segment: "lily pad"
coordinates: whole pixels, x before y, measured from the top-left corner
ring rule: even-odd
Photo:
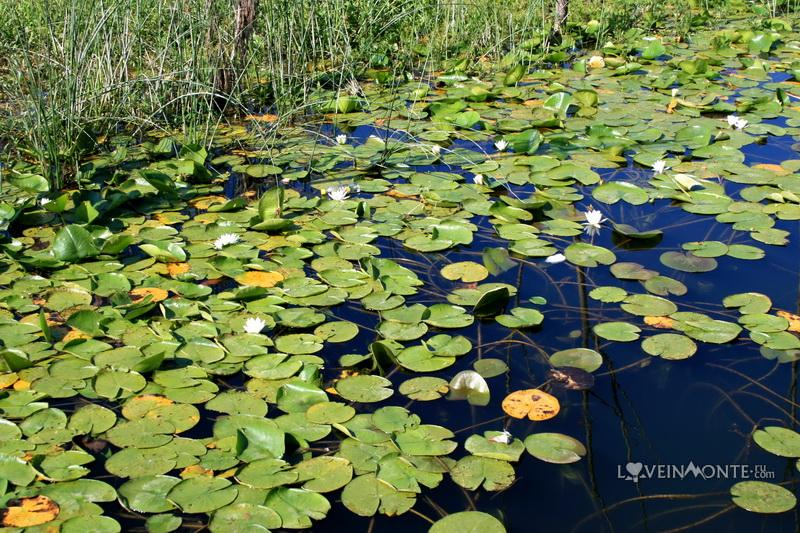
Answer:
[[[599,368],[603,362],[602,356],[594,350],[583,348],[575,348],[571,349],[558,351],[550,356],[550,363],[555,367],[572,367],[579,368],[587,372],[593,372]]]
[[[409,510],[414,505],[416,498],[414,492],[402,492],[397,490],[389,484],[378,480],[375,474],[366,474],[354,478],[344,489],[342,493],[342,502],[347,509],[360,516],[372,516],[378,512],[390,516],[402,514]]]
[[[671,333],[664,333],[649,337],[642,342],[642,349],[650,355],[659,356],[665,359],[676,360],[685,359],[691,357],[697,351],[697,346],[692,340],[685,336]]]
[[[470,455],[459,460],[450,472],[454,482],[469,490],[475,490],[482,486],[484,490],[491,491],[503,490],[511,486],[515,479],[514,468],[507,461],[478,456]],[[524,448],[520,442],[520,447]]]
[[[253,531],[266,531],[279,528],[282,524],[282,519],[276,511],[266,506],[246,502],[244,503],[235,503],[224,507],[214,512],[208,527],[212,533],[222,532],[243,533]]]
[[[599,265],[610,265],[616,261],[616,257],[614,253],[605,248],[585,243],[573,243],[565,249],[564,254],[569,261],[576,265],[586,267],[595,267]]]
[[[753,434],[753,440],[760,446],[767,451],[781,457],[795,458],[800,457],[800,434],[790,429],[774,426],[771,426],[756,430]]]
[[[640,328],[632,324],[624,322],[606,322],[595,325],[592,329],[595,334],[600,337],[607,340],[622,342],[630,342],[639,339]]]
[[[380,376],[366,375],[359,375],[345,378],[336,383],[336,391],[344,398],[351,401],[367,403],[378,402],[390,397],[393,393],[390,381]]]
[[[469,261],[452,263],[442,268],[441,273],[444,278],[450,280],[459,280],[466,283],[472,283],[480,281],[488,277],[489,271],[483,265]]]
[[[797,500],[793,493],[779,485],[758,481],[741,481],[730,488],[732,499],[734,504],[744,509],[752,512],[769,514],[787,512],[795,507]]]
[[[504,533],[506,530],[502,523],[494,517],[486,513],[471,511],[467,511],[449,515],[434,523],[429,530],[429,533]]]
[[[528,436],[524,442],[526,450],[533,456],[546,462],[560,464],[565,464],[577,462],[587,453],[586,449],[582,443],[573,438],[563,434],[557,433],[536,433]]]
[[[690,253],[670,252],[665,252],[660,257],[661,263],[670,268],[684,272],[697,273],[708,272],[717,268],[717,262],[713,258],[696,256]]]
[[[413,400],[420,401],[429,401],[439,399],[449,391],[448,382],[440,378],[432,377],[416,377],[405,381],[399,385],[399,392]]]
[[[235,499],[238,493],[237,488],[226,479],[202,476],[183,480],[174,486],[167,495],[167,499],[187,513],[208,513],[227,505]]]

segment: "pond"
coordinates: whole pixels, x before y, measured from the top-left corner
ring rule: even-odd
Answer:
[[[480,529],[484,531],[797,530],[797,362],[800,357],[799,169],[800,91],[792,66],[800,47],[796,34],[787,30],[763,34],[699,33],[690,45],[645,38],[623,53],[583,58],[564,68],[512,72],[483,81],[452,72],[386,87],[366,82],[353,94],[324,93],[321,114],[301,126],[274,126],[269,116],[221,129],[210,152],[176,136],[152,135],[140,142],[121,136],[81,168],[86,185],[76,192],[37,192],[37,176],[23,161],[11,168],[5,188],[0,337],[3,343],[0,380],[0,485],[5,491],[2,524],[37,531],[59,524],[63,531],[173,530],[252,531],[292,529],[380,531]]]

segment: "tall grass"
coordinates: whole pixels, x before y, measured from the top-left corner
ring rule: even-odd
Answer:
[[[351,80],[363,77],[369,68],[390,66],[393,74],[439,68],[455,58],[499,60],[500,68],[523,57],[529,62],[531,42],[546,47],[554,0],[271,0],[260,0],[254,34],[245,57],[231,66],[236,0],[0,0],[0,129],[0,137],[20,155],[36,162],[55,188],[76,177],[81,158],[106,136],[123,127],[136,131],[179,128],[194,142],[210,142],[219,121],[253,110],[269,110],[286,117],[314,108],[314,96],[322,88],[341,89]],[[572,23],[578,29],[590,19],[600,20],[598,42],[635,26],[659,27],[684,14],[676,5],[712,3],[717,0],[677,0],[669,6],[657,0],[571,0]],[[771,11],[797,4],[797,0],[763,0]],[[220,93],[219,78],[221,71],[233,78]]]
[[[53,187],[61,187],[65,179],[75,176],[81,156],[94,149],[97,141],[123,124],[151,127],[156,125],[179,126],[202,137],[208,132],[213,91],[212,84],[219,38],[213,17],[201,15],[214,1],[191,0],[179,2],[164,2],[149,0],[69,0],[15,3],[4,0],[0,10],[9,14],[2,29],[4,57],[8,63],[1,96],[14,113],[14,121],[9,125],[15,146],[25,155],[41,163],[41,173],[49,179]]]

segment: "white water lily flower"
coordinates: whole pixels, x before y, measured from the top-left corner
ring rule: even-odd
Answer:
[[[655,174],[658,175],[663,173],[666,169],[666,161],[662,160],[658,159],[660,160],[655,161],[652,167]]]
[[[509,145],[508,142],[503,139],[500,139],[494,143],[495,148],[499,151],[505,151]]]
[[[584,231],[590,236],[595,236],[600,231],[602,223],[608,219],[603,218],[601,211],[595,210],[590,205],[589,208],[584,214],[586,221],[584,224]]]
[[[476,372],[471,370],[466,370],[458,373],[453,377],[449,384],[450,390],[449,398],[457,400],[465,399],[472,405],[477,405],[481,406],[489,403],[490,396],[488,384],[482,376]]]
[[[434,155],[439,156],[441,152],[441,146],[439,145],[431,145],[431,150]]]
[[[214,241],[214,247],[218,250],[220,250],[226,246],[237,243],[240,239],[239,235],[232,233],[227,233],[222,235]]]
[[[732,114],[727,116],[726,118],[729,126],[738,130],[742,130],[747,126],[748,122],[746,119],[737,116]]]
[[[243,328],[246,333],[253,334],[257,334],[261,332],[266,326],[266,322],[262,318],[256,317],[251,317],[246,320]]]
[[[39,200],[40,206],[42,206],[42,207],[53,201],[49,198],[44,197]]]
[[[598,55],[594,55],[588,60],[587,64],[591,69],[604,68],[605,66],[605,62],[603,57]]]
[[[484,183],[484,178],[482,174],[475,174],[473,178],[473,182],[477,185],[483,185]]]
[[[508,444],[513,438],[512,434],[507,430],[503,430],[501,434],[490,437],[487,439],[491,442],[498,443]]]
[[[338,134],[340,135],[336,135],[335,140],[337,144],[342,145],[346,144],[347,140],[347,135],[343,134]]]
[[[598,227],[589,225],[585,225],[584,229],[584,233],[589,237],[594,237],[599,234],[601,230],[599,226]]]
[[[677,88],[673,88],[671,92],[672,98],[676,98],[677,97],[679,93],[679,89]]]
[[[327,194],[330,199],[336,201],[342,201],[346,200],[349,196],[350,192],[350,188],[347,186],[342,185],[338,186],[330,187],[327,190]]]
[[[545,262],[549,264],[557,264],[562,262],[566,260],[566,258],[564,254],[560,253],[557,253],[550,256],[545,259]]]
[[[588,209],[584,214],[586,221],[583,225],[591,226],[599,229],[601,225],[606,219],[602,217],[602,213],[598,210],[596,210],[590,205]]]

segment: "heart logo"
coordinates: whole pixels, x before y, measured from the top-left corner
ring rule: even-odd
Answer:
[[[626,469],[635,479],[642,470],[643,464],[640,462],[635,463],[630,462],[626,464]]]

